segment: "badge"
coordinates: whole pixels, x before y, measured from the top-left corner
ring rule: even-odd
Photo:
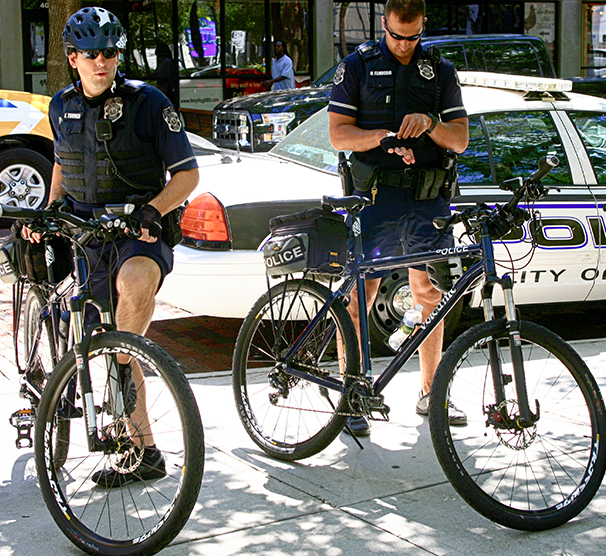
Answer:
[[[121,118],[123,114],[123,100],[119,97],[113,97],[107,99],[104,105],[104,118],[114,122]]]
[[[180,132],[182,128],[182,124],[180,119],[174,107],[172,106],[167,106],[162,112],[163,117],[170,131],[175,132]]]
[[[434,79],[435,75],[433,68],[430,62],[424,59],[420,59],[417,63],[421,76],[428,80]]]
[[[343,82],[346,69],[346,65],[342,62],[341,62],[338,67],[334,75],[333,81],[334,85],[338,85]]]

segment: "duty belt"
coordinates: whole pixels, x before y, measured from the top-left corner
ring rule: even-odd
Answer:
[[[419,170],[410,168],[407,168],[402,170],[379,170],[377,182],[380,185],[385,185],[400,189],[406,189],[416,185],[418,178]]]

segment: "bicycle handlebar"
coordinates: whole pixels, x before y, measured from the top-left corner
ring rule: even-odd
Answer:
[[[530,218],[529,214],[526,210],[517,208],[519,203],[525,197],[532,201],[540,200],[547,195],[548,191],[540,182],[549,172],[560,163],[556,156],[550,155],[540,158],[538,165],[538,169],[526,179],[515,178],[502,182],[499,187],[504,190],[513,192],[513,196],[505,206],[496,205],[494,209],[482,203],[455,213],[447,218],[435,218],[433,222],[437,229],[443,230],[458,223],[464,223],[467,233],[471,233],[480,228],[481,222],[488,220],[492,239],[499,239],[508,233],[512,227],[517,227]]]
[[[128,225],[127,218],[134,210],[134,205],[129,203],[123,204],[112,204],[93,210],[93,218],[86,219],[78,216],[69,211],[61,203],[54,203],[43,209],[34,209],[0,204],[0,216],[23,220],[28,220],[35,224],[36,231],[52,233],[58,231],[53,227],[60,223],[68,224],[69,228],[95,233],[99,232],[112,233],[116,231],[127,234],[125,230]]]

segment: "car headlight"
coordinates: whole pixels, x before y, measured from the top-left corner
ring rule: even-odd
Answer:
[[[270,142],[277,143],[287,135],[288,131],[288,126],[295,117],[295,114],[290,112],[284,112],[280,113],[269,113],[261,114],[261,120],[255,123],[255,134],[259,136],[259,142]]]

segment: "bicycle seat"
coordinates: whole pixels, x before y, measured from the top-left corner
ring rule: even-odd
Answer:
[[[362,210],[365,207],[371,204],[371,200],[366,198],[355,195],[342,197],[334,196],[323,196],[322,201],[322,207],[327,208],[329,207],[334,210],[344,209],[348,212],[353,212]]]

